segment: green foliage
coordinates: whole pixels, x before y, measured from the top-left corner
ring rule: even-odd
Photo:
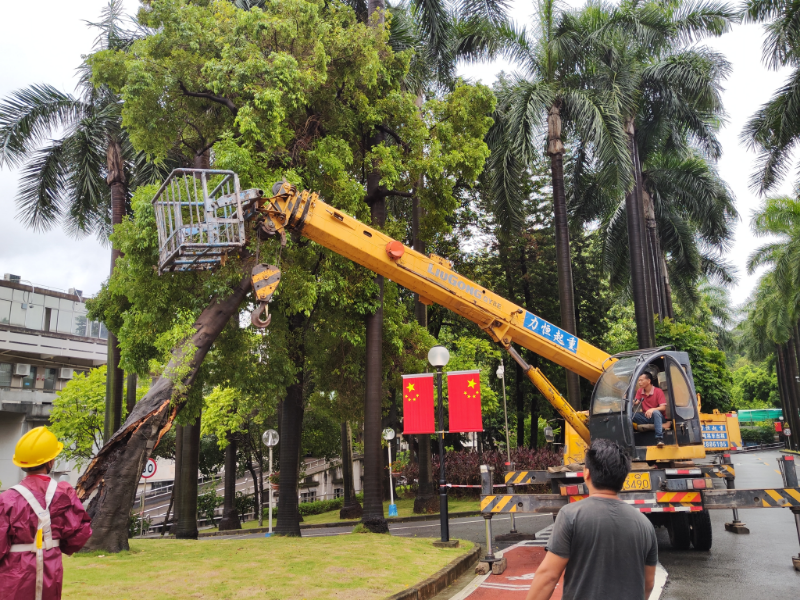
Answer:
[[[212,523],[214,522],[214,511],[223,504],[223,498],[217,494],[216,487],[216,482],[213,481],[204,493],[198,495],[197,502],[198,514],[203,518]]]
[[[659,346],[673,345],[677,351],[684,351],[689,354],[696,390],[701,395],[702,411],[708,413],[715,409],[725,412],[731,408],[731,396],[733,381],[730,369],[727,364],[725,354],[718,347],[716,336],[707,330],[693,324],[665,319],[661,321],[656,320],[656,341]],[[610,326],[606,339],[606,348],[609,353],[613,353],[636,349],[637,345],[632,306],[615,306],[609,317]]]
[[[755,426],[746,426],[741,428],[742,438],[743,442],[754,442],[760,444],[769,444],[774,443],[774,439],[775,433],[773,421],[763,421],[755,424]]]
[[[255,511],[255,496],[252,494],[246,494],[240,491],[237,491],[234,500],[234,505],[240,520],[244,521],[247,514]]]
[[[68,460],[73,460],[79,467],[87,463],[102,446],[105,414],[106,377],[107,369],[104,365],[91,370],[87,374],[77,373],[55,397],[50,418],[50,429],[64,445],[62,457]],[[138,386],[136,393],[137,401],[146,393],[148,385]],[[126,405],[122,406],[122,421],[126,416]]]
[[[221,469],[224,464],[225,455],[224,451],[220,448],[216,435],[201,435],[200,442],[199,463],[198,467],[203,476],[213,478]],[[201,431],[202,429],[202,420],[201,422]]]
[[[737,410],[767,408],[777,408],[781,407],[776,373],[767,369],[764,364],[755,365],[751,364],[744,364],[732,372],[732,382],[731,399],[733,408]]]
[[[131,512],[129,516],[128,527],[128,537],[129,539],[135,536],[146,534],[149,530],[151,523],[151,517],[146,517],[142,518],[137,512]]]

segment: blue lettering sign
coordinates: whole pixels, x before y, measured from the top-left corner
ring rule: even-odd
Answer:
[[[542,337],[574,353],[577,353],[578,342],[578,338],[566,332],[531,313],[526,312],[523,324],[525,328]]]

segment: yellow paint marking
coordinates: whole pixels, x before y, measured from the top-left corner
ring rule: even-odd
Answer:
[[[481,504],[481,510],[483,510],[497,497],[494,495],[490,495],[492,496],[487,496],[482,499]]]
[[[522,472],[521,472],[514,482],[514,483],[518,483],[524,479],[527,475],[528,473],[528,471],[524,471]]]
[[[513,512],[511,513],[517,512],[517,506],[515,503],[511,508],[509,512]]]
[[[771,503],[770,505],[765,499],[761,501],[763,502],[762,503],[763,507],[768,508],[772,507]]]
[[[786,502],[782,495],[777,491],[768,489],[764,491],[771,497],[771,498],[779,503],[784,502]]]
[[[799,502],[800,502],[800,492],[798,492],[794,489],[789,488],[785,488],[784,491],[785,492],[793,498]]]
[[[512,496],[508,495],[509,496],[503,496],[497,504],[491,510],[491,512],[501,512],[506,505],[511,500]]]
[[[779,470],[775,469],[773,469],[776,473],[781,474],[781,472]]]
[[[676,493],[674,492],[668,492],[663,494],[658,498],[658,502],[663,503],[671,502],[674,497],[675,497]]]
[[[513,472],[510,472],[505,474],[505,482],[508,483],[508,482],[513,476]]]

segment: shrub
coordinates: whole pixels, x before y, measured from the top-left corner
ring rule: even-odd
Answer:
[[[335,510],[340,510],[343,506],[343,498],[340,497],[335,499],[314,501],[315,502],[300,503],[298,509],[299,514],[303,517],[320,514]],[[363,502],[363,493],[357,493],[356,498],[359,502]],[[263,509],[263,514],[266,518],[268,514],[268,507]],[[273,516],[277,516],[277,507],[273,507]]]
[[[214,523],[214,514],[216,509],[223,504],[223,498],[217,494],[216,487],[212,482],[212,485],[208,491],[198,496],[197,504],[198,508],[198,513],[212,524]]]
[[[774,424],[770,421],[762,421],[755,424],[755,426],[743,427],[741,429],[742,438],[743,442],[753,442],[759,444],[767,444],[774,443]]]
[[[128,538],[132,538],[135,536],[141,535],[148,532],[150,527],[151,521],[150,517],[141,518],[139,514],[133,512],[129,515],[128,532]]]
[[[508,455],[499,451],[489,451],[481,454],[473,452],[446,452],[445,457],[446,482],[456,485],[480,485],[480,465],[486,464],[494,467],[493,484],[504,484],[505,463]],[[559,466],[562,461],[560,454],[546,448],[534,449],[520,448],[512,451],[511,456],[517,470],[545,470],[551,466]],[[448,493],[454,497],[476,497],[480,495],[479,488],[452,488]],[[402,472],[409,482],[416,482],[419,472],[417,463],[409,463]],[[438,481],[439,463],[439,455],[433,455],[433,464],[434,482]],[[529,493],[548,493],[546,486],[529,486]]]

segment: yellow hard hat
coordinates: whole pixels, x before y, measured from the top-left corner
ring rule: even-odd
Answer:
[[[12,461],[17,466],[23,468],[29,468],[42,465],[56,458],[63,448],[63,444],[57,440],[54,434],[50,432],[47,428],[42,426],[32,429],[24,435],[18,442],[16,446]]]

